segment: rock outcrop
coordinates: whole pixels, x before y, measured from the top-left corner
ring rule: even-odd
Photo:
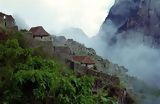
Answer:
[[[112,7],[107,18],[105,20],[102,26],[101,27],[100,34],[107,37],[108,31],[106,31],[109,27],[109,22],[110,20],[114,28],[116,28],[116,33],[115,31],[113,38],[112,36],[112,40],[116,41],[116,37],[120,35],[122,35],[121,33],[123,33],[123,36],[121,37],[126,38],[130,34],[129,31],[140,32],[143,34],[143,41],[148,41],[150,38],[152,45],[156,46],[160,45],[160,32],[159,34],[160,26],[160,12],[159,8],[160,2],[159,0],[116,0],[115,4]],[[135,35],[137,34],[134,34],[135,38],[136,37]],[[116,35],[117,34],[119,35]]]

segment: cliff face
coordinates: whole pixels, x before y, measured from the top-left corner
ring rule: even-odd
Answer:
[[[160,12],[159,8],[160,2],[159,0],[116,0],[115,4],[112,7],[107,18],[105,20],[101,27],[100,34],[107,37],[108,31],[105,31],[108,29],[108,25],[109,25],[108,21],[111,21],[115,28],[116,26],[116,33],[114,34],[115,36],[113,37],[117,37],[116,36],[115,34],[120,34],[118,33],[126,32],[126,33],[131,30],[134,31],[138,31],[142,32],[144,36],[149,37],[154,45],[159,45],[160,43],[160,32],[159,34],[160,26]],[[125,36],[129,34],[124,34]]]

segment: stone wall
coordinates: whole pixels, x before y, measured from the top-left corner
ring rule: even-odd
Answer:
[[[6,27],[6,28],[10,30],[8,31],[16,31],[14,30],[18,31],[18,25],[17,27],[14,19],[12,16],[13,15],[8,15],[0,12],[0,24],[2,27]],[[4,18],[5,16],[5,20]]]
[[[0,19],[0,25],[3,27],[5,27],[5,23],[3,18],[1,16]]]
[[[33,38],[31,33],[30,32],[26,32],[25,34],[24,32],[24,36],[25,40],[30,47],[35,49],[40,48],[51,57],[53,57],[53,46],[51,41],[40,41],[36,39]]]
[[[5,22],[7,23],[5,23],[7,28],[10,28],[16,26],[15,23],[15,22],[16,21],[12,20],[6,18]]]
[[[85,67],[81,67],[81,69],[77,70],[77,72],[76,73],[84,75],[85,74],[94,76],[100,78],[102,78],[105,84],[110,85],[119,85],[120,83],[120,79],[117,77],[113,75],[111,75],[101,72],[97,70],[91,69],[89,69]]]
[[[53,36],[52,39],[53,45],[56,46],[65,46],[66,42],[66,38],[63,36]]]
[[[126,71],[125,70],[123,67],[119,67],[118,65],[112,63],[108,60],[107,59],[103,59],[102,57],[97,55],[94,49],[90,48],[88,48],[83,44],[77,42],[72,39],[65,39],[65,37],[58,37],[55,36],[54,40],[53,38],[53,45],[58,46],[65,46],[70,48],[72,54],[77,55],[85,55],[90,57],[94,60],[96,64],[96,67],[99,71],[103,71],[104,73],[108,73],[112,75],[115,75],[119,73],[119,72],[125,74]]]
[[[41,41],[52,41],[52,37],[50,36],[47,36],[43,37],[35,37],[33,38]]]
[[[53,50],[54,56],[58,58],[62,61],[65,62],[65,60],[69,58],[71,54],[71,51],[68,47],[64,46],[53,46]]]

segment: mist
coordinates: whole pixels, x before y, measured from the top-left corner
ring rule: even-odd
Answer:
[[[109,11],[115,0],[100,0],[102,1],[96,0],[61,0],[63,1],[55,0],[26,0],[28,1],[16,0],[12,1],[8,0],[0,0],[0,8],[2,12],[9,14],[13,14],[16,20],[17,25],[21,28],[25,28],[29,29],[30,27],[35,26],[42,25],[46,30],[52,34],[56,34],[61,33],[61,31],[71,27],[79,28],[83,30],[89,37],[94,36],[97,34],[100,27],[103,22],[108,14]],[[108,33],[106,37],[104,37],[105,41],[98,36],[91,38],[90,41],[86,41],[84,42],[88,47],[92,47],[96,50],[99,55],[109,59],[113,62],[124,66],[129,69],[129,74],[133,75],[142,79],[151,84],[156,86],[160,86],[160,85],[157,81],[158,78],[160,78],[160,73],[158,72],[160,67],[159,62],[160,64],[160,50],[150,47],[149,43],[143,44],[141,37],[143,33],[136,31],[131,31],[127,34],[138,34],[130,38],[129,40],[125,41],[119,38],[117,44],[110,46],[109,41],[115,33],[117,28],[109,19],[106,30]],[[81,40],[86,40],[85,38]],[[123,14],[123,10],[122,11]],[[103,35],[103,31],[102,32]]]
[[[142,31],[134,30],[132,30],[125,32],[117,34],[116,33],[116,32],[117,28],[112,22],[111,20],[108,20],[105,31],[106,34],[102,34],[105,32],[101,31],[99,32],[102,33],[91,39],[91,40],[88,44],[87,42],[87,46],[94,48],[96,50],[97,54],[101,56],[110,60],[111,62],[116,63],[127,68],[129,70],[128,74],[139,78],[145,81],[145,82],[153,87],[158,88],[160,88],[160,84],[158,80],[159,78],[160,80],[160,71],[159,73],[160,65],[160,49],[152,47],[151,43],[152,39],[149,37],[145,37]],[[116,35],[116,40],[117,40],[115,44],[110,44],[110,40],[114,37],[115,37],[115,33]],[[125,39],[122,37],[120,37],[124,34],[126,34],[128,35],[127,39]],[[144,42],[144,39],[148,40]]]
[[[69,27],[79,28],[81,29],[90,37],[95,36],[98,31],[100,26],[105,18],[108,14],[109,10],[113,4],[115,0],[0,0],[0,11],[8,14],[17,15],[23,19],[29,27],[36,26],[43,26],[49,33],[53,34],[57,34],[61,32],[63,30]]]
[[[15,20],[16,24],[17,25],[19,29],[28,29],[28,31],[30,27],[28,26],[26,22],[21,16],[14,14],[13,16]]]
[[[76,35],[73,37],[72,32],[69,38],[75,37],[75,40],[85,44],[87,47],[91,47],[95,49],[98,55],[102,56],[104,58],[108,59],[112,62],[121,66],[125,67],[129,70],[128,74],[139,78],[143,80],[148,84],[156,88],[160,89],[160,85],[159,81],[160,77],[160,49],[151,47],[151,41],[150,37],[146,43],[143,42],[144,36],[144,32],[140,31],[131,30],[126,33],[117,34],[120,36],[122,34],[128,34],[130,37],[126,40],[122,39],[122,37],[117,37],[117,44],[111,45],[109,41],[113,38],[117,31],[117,26],[113,24],[111,20],[108,20],[106,25],[105,32],[107,31],[107,36],[104,32],[99,30],[109,11],[115,0],[29,0],[25,1],[21,0],[13,0],[15,1],[7,0],[0,0],[0,7],[1,11],[8,14],[12,14],[16,20],[16,22],[20,29],[28,29],[33,26],[37,26],[41,25],[50,33],[55,35],[60,33],[69,28],[73,28],[82,29],[81,34],[86,34],[87,36],[92,38],[88,39],[85,35],[78,37]],[[144,104],[148,104],[153,103],[149,100],[144,102]],[[158,104],[160,100],[155,98],[155,103]],[[125,8],[119,13],[125,13],[122,11],[126,10],[127,13],[130,13]],[[70,35],[69,31],[64,31]],[[100,34],[96,35],[98,32],[98,30]]]
[[[100,30],[98,35],[90,39],[90,40],[86,45],[95,49],[98,55],[102,56],[104,59],[108,59],[113,63],[120,65],[118,66],[123,66],[128,69],[128,74],[137,78],[140,80],[143,80],[146,84],[147,85],[153,89],[160,89],[160,85],[159,81],[160,77],[160,71],[159,73],[160,67],[160,49],[158,48],[154,48],[152,44],[152,38],[144,36],[144,35],[143,31],[139,30],[131,30],[123,32],[118,34],[117,31],[118,27],[117,26],[113,24],[111,20],[107,20],[107,23],[104,28],[105,28],[105,32]],[[134,83],[136,87],[133,89],[135,90],[139,89],[143,89],[145,94],[143,100],[141,97],[139,103],[142,104],[152,104],[154,100],[154,104],[159,104],[160,100],[159,96],[152,95],[151,93],[147,94],[147,91],[138,83]],[[116,35],[116,41],[114,44],[110,44],[110,42]],[[126,35],[127,33],[127,38],[121,37],[125,34]]]

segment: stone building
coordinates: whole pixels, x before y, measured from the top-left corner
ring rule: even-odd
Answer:
[[[6,27],[7,29],[18,30],[18,25],[17,27],[14,19],[12,16],[13,15],[8,15],[0,12],[0,24],[2,27]]]
[[[65,62],[65,60],[69,58],[72,53],[71,52],[70,48],[65,46],[53,46],[53,52],[54,56],[61,60]]]
[[[83,68],[88,69],[94,68],[95,63],[90,57],[86,56],[71,56],[70,59],[67,60],[67,62],[70,68],[76,70],[74,69],[79,69],[83,67]]]
[[[28,31],[32,33],[33,38],[37,39],[41,41],[52,41],[52,38],[49,34],[49,32],[48,34],[42,26],[36,26],[38,27],[33,27]]]
[[[66,41],[67,41],[65,37],[63,36],[53,36],[52,41],[53,45],[56,46],[66,46]]]

